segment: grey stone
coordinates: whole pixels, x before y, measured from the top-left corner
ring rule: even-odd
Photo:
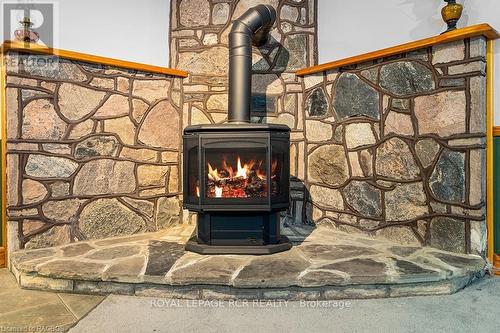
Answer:
[[[371,145],[376,143],[376,139],[370,123],[350,123],[345,126],[345,138],[346,144],[348,149],[353,149],[362,146],[367,145]]]
[[[463,202],[465,195],[465,174],[464,163],[465,157],[464,153],[449,150],[445,149],[442,153],[429,180],[429,184],[432,191],[436,198],[447,201]]]
[[[127,203],[131,205],[131,206],[147,216],[151,218],[153,217],[154,209],[154,204],[151,202],[144,200],[138,200],[130,198],[124,197],[123,196],[123,200]]]
[[[18,54],[19,62],[24,64],[23,69],[24,73],[36,76],[57,80],[68,80],[81,82],[86,80],[87,76],[81,71],[79,67],[69,61],[56,56],[34,55]]]
[[[441,136],[449,136],[455,134],[461,134],[466,132],[466,110],[467,106],[465,92],[463,91],[443,91],[430,95],[417,96],[414,100],[414,112],[417,119],[418,130],[420,134],[437,134]]]
[[[373,217],[379,217],[382,213],[382,206],[381,191],[368,183],[364,181],[351,181],[344,189],[343,193],[344,193],[347,204],[351,206],[355,211],[363,215]]]
[[[77,260],[56,260],[40,265],[38,269],[38,273],[43,276],[60,278],[81,280],[88,279],[95,280],[99,279],[106,266],[104,263],[94,263]]]
[[[297,70],[303,68],[307,66],[307,53],[308,55],[307,45],[308,37],[304,34],[295,34],[291,35],[288,35],[285,40],[283,46],[280,50],[276,60],[275,71],[281,71],[285,70],[290,71]]]
[[[132,211],[122,204],[116,199],[98,199],[85,206],[80,215],[79,228],[83,235],[88,239],[96,239],[117,236],[130,235],[145,230],[146,224],[144,219],[139,215]]]
[[[284,111],[293,114],[295,114],[297,110],[296,105],[297,107],[296,95],[294,94],[286,94],[284,98]]]
[[[199,258],[195,259],[192,264],[186,265],[180,265],[181,267],[172,271],[169,274],[174,284],[229,284],[235,272],[247,261],[247,257],[235,256],[213,256],[202,260]],[[199,274],[199,272],[204,272],[204,274]]]
[[[187,286],[183,287],[179,286],[151,285],[138,285],[135,289],[135,296],[152,297],[158,297],[172,299],[199,299],[200,295],[200,289],[195,286]]]
[[[87,259],[102,260],[114,260],[112,259],[127,257],[135,255],[139,253],[141,249],[138,245],[123,245],[114,247],[99,249],[86,256]]]
[[[304,287],[312,287],[328,285],[341,285],[345,283],[345,278],[341,275],[333,271],[319,270],[309,270],[299,278],[299,286]]]
[[[262,286],[271,287],[284,287],[297,284],[297,279],[300,273],[310,266],[309,262],[304,259],[299,255],[297,250],[293,250],[267,256],[256,257],[242,269],[233,281],[234,286],[239,287],[258,287]]]
[[[114,264],[105,271],[103,275],[103,280],[109,281],[126,282],[142,282],[142,278],[141,274],[145,264],[145,260],[146,260],[144,256],[137,256],[135,257],[131,257]]]
[[[20,287],[28,289],[48,290],[55,291],[62,291],[71,292],[73,289],[73,280],[58,279],[54,279],[41,276],[34,276],[25,274],[21,274]]]
[[[304,86],[305,90],[309,90],[309,89],[318,85],[324,82],[324,73],[322,72],[318,72],[320,73],[316,73],[304,76],[303,79]]]
[[[385,282],[388,279],[386,275],[387,268],[385,264],[380,262],[375,261],[371,259],[366,259],[356,258],[349,260],[329,264],[321,267],[321,269],[326,269],[337,270],[349,274],[351,283],[368,283],[372,284]]]
[[[144,80],[135,78],[137,79],[132,81],[133,85],[132,91],[132,95],[137,97],[141,97],[146,100],[151,102],[168,97],[168,92],[171,85],[171,80],[164,79],[160,80]],[[138,114],[136,109],[132,114],[138,116],[141,112]]]
[[[52,256],[56,253],[56,250],[52,248],[43,248],[45,249],[29,250],[25,250],[11,253],[10,256],[10,261],[15,265],[23,262],[27,262],[44,258],[48,258]]]
[[[420,266],[409,261],[394,259],[395,263],[396,269],[401,275],[436,275],[439,273],[438,272],[431,270],[426,269]],[[405,279],[407,279],[406,276]]]
[[[95,242],[95,246],[96,245],[100,247],[107,246],[112,246],[124,243],[128,243],[138,241],[146,240],[150,240],[151,239],[153,234],[149,233],[144,233],[146,234],[139,234],[128,236],[118,237],[107,239],[99,240]]]
[[[204,299],[215,300],[213,299],[222,300],[239,300],[246,299],[244,300],[255,299],[260,299],[260,293],[258,289],[246,288],[238,288],[219,286],[212,286],[201,289],[202,297]]]
[[[49,201],[43,203],[42,208],[43,215],[47,218],[54,221],[65,222],[70,222],[74,221],[79,208],[83,202],[82,200],[74,199],[65,199],[67,200]]]
[[[53,102],[49,99],[35,99],[27,104],[22,111],[23,116],[22,121],[22,138],[27,139],[54,140],[59,140],[63,137],[67,127],[66,123],[61,119],[59,117],[54,108]],[[8,130],[11,130],[10,125]]]
[[[398,112],[390,111],[387,115],[385,121],[385,125],[383,129],[385,135],[392,133],[409,136],[414,136],[414,125],[410,115]]]
[[[178,12],[180,17],[180,24],[186,27],[204,26],[209,24],[210,10],[210,3],[206,0],[182,0],[180,3]]]
[[[469,43],[470,53],[469,55],[471,58],[476,57],[485,57],[487,48],[486,45],[486,40],[484,36],[479,36],[477,37],[471,38]]]
[[[431,70],[425,66],[417,62],[409,61],[399,61],[382,66],[380,73],[380,83],[381,87],[398,96],[402,96],[416,94],[426,92],[433,90],[435,86]]]
[[[333,101],[333,106],[339,118],[343,119],[354,116],[360,115],[375,119],[379,119],[379,96],[378,92],[360,79],[355,74],[347,73],[342,73],[337,81]]]
[[[389,297],[402,297],[415,296],[438,295],[447,295],[452,293],[453,291],[448,280],[440,283],[428,283],[408,284],[396,285],[390,286]]]
[[[338,143],[342,143],[343,137],[343,126],[339,125],[335,128],[333,137],[334,141]]]
[[[323,186],[311,185],[310,190],[310,197],[313,203],[323,207],[337,209],[342,210],[344,207],[342,196],[339,190],[333,189],[328,188]]]
[[[411,255],[420,249],[420,247],[399,246],[398,246],[394,246],[390,248],[389,247],[389,251],[399,256],[401,256],[406,257]]]
[[[227,22],[229,15],[229,10],[230,8],[228,3],[217,3],[213,5],[212,16],[212,23],[217,25],[220,24],[224,24]]]
[[[114,282],[102,281],[75,281],[74,290],[75,292],[91,294],[113,294],[130,295],[134,294],[134,285],[132,284]]]
[[[46,196],[48,192],[45,186],[40,182],[29,179],[24,179],[22,183],[22,200],[23,204],[32,204],[37,203],[43,200]]]
[[[58,90],[58,103],[60,111],[67,119],[74,121],[81,120],[93,112],[101,102],[106,94],[105,92],[99,91],[68,83],[62,83]]]
[[[487,94],[486,77],[471,77],[470,80],[470,133],[486,133],[486,106],[487,101],[486,94]]]
[[[298,247],[305,255],[308,259],[320,261],[330,261],[349,258],[357,257],[363,255],[372,255],[380,253],[373,248],[363,247],[353,245],[335,244],[314,244],[308,244]]]
[[[44,178],[67,178],[71,176],[76,170],[78,166],[78,163],[66,158],[33,154],[29,155],[27,163],[25,169],[27,175],[30,176]]]
[[[359,160],[360,166],[365,177],[366,176],[371,176],[373,173],[373,159],[372,150],[362,150],[359,155]]]
[[[443,63],[447,63],[455,61],[463,60],[465,56],[465,45],[464,40],[457,40],[449,43],[434,45],[432,48],[432,64]]]
[[[305,106],[306,113],[310,116],[326,116],[328,109],[328,103],[324,92],[322,88],[315,88],[310,94],[307,98]]]
[[[423,139],[418,141],[415,147],[417,156],[421,163],[424,168],[429,167],[433,162],[438,152],[439,152],[440,146],[438,142],[431,138],[426,138],[428,139]]]
[[[214,75],[221,75],[226,74],[228,67],[228,49],[225,47],[220,47],[216,46],[200,52],[183,52],[179,53],[179,60],[176,67],[181,68],[186,68],[195,73],[200,74],[204,73]]]
[[[453,78],[449,79],[440,79],[439,81],[439,85],[442,87],[461,87],[465,86],[465,78]]]
[[[394,190],[385,193],[386,209],[386,217],[387,221],[401,221],[413,219],[419,216],[426,215],[428,212],[426,197],[422,183],[411,183],[407,184],[398,184]]]
[[[320,142],[330,140],[333,134],[332,129],[332,125],[318,120],[306,120],[306,138],[311,142]]]
[[[88,244],[84,242],[77,242],[79,243],[71,244],[61,248],[64,257],[73,257],[82,255],[94,249],[93,247]]]
[[[348,178],[348,165],[343,146],[337,145],[324,145],[314,150],[308,157],[308,176],[309,180],[323,182],[326,184],[334,186],[344,183]]]
[[[75,150],[75,158],[82,159],[90,157],[101,156],[116,156],[119,144],[118,140],[113,136],[97,136],[91,137],[77,144]]]
[[[148,244],[148,260],[146,268],[144,274],[150,276],[165,276],[165,275],[175,263],[184,253],[184,245],[176,243],[152,240]]]
[[[298,18],[299,14],[297,7],[287,6],[289,5],[283,5],[280,12],[280,18],[283,20],[287,20],[295,22]]]
[[[157,104],[148,112],[139,129],[138,140],[139,140],[146,145],[163,148],[170,148],[179,149],[179,142],[180,124],[179,115],[176,109],[167,101],[162,101]],[[168,126],[169,130],[165,132],[165,126]]]
[[[415,162],[412,154],[406,142],[398,138],[391,138],[383,143],[382,145],[377,148],[376,169],[379,175],[396,179],[411,180],[417,178],[419,174],[419,170]]]
[[[120,193],[132,193],[136,188],[134,172],[135,163],[127,161],[118,161],[110,159],[100,159],[86,162],[75,177],[73,190],[75,195],[117,194]]]
[[[66,182],[61,181],[57,181],[53,183],[49,185],[49,186],[51,190],[51,196],[54,198],[58,198],[63,197],[69,195],[69,190],[70,184]]]
[[[435,252],[430,253],[442,261],[452,266],[459,268],[465,268],[470,270],[481,269],[485,267],[485,262],[483,258],[469,256],[467,257],[455,255],[449,253]]]
[[[159,228],[165,228],[174,225],[180,221],[180,205],[179,200],[175,197],[166,198],[162,197],[157,200],[156,221]]]
[[[486,68],[486,64],[485,61],[482,60],[451,66],[448,67],[448,74],[451,75],[456,75],[477,72],[481,75],[485,75]]]
[[[392,107],[397,109],[404,110],[408,110],[410,106],[410,100],[408,99],[401,99],[393,98],[391,104]]]
[[[62,226],[55,226],[44,232],[45,233],[38,234],[29,239],[29,240],[25,245],[25,249],[34,249],[41,248],[58,246],[67,244],[71,242],[70,225],[64,225]]]
[[[466,249],[465,222],[463,221],[445,217],[438,217],[431,220],[430,229],[430,238],[429,245],[438,249],[452,252],[465,253]]]
[[[421,49],[412,51],[406,53],[406,58],[410,58],[422,60],[426,62],[427,62],[429,58],[428,51],[427,49]]]
[[[324,289],[323,298],[327,300],[352,299],[365,299],[382,298],[388,296],[388,288],[384,286],[352,286],[348,287],[331,287],[325,290]]]
[[[377,84],[378,74],[378,70],[377,66],[372,68],[361,71],[361,75],[370,81],[375,84]]]
[[[407,226],[402,226],[396,225],[392,226],[390,225],[380,229],[375,232],[376,237],[384,238],[389,240],[395,243],[408,246],[416,246],[421,245],[412,229]]]

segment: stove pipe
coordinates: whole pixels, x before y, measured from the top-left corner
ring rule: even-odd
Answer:
[[[234,21],[229,37],[229,78],[228,123],[250,123],[251,91],[252,48],[252,43],[257,46],[263,45],[267,41],[267,36],[276,18],[276,12],[274,8],[268,5],[258,5],[245,12],[241,17]]]

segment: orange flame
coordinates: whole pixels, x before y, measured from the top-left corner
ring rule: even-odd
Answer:
[[[219,180],[221,179],[218,173],[218,172],[217,168],[213,169],[210,163],[208,163],[208,167],[209,171],[208,174],[208,178],[211,180]]]
[[[236,163],[230,166],[225,156],[222,156],[222,160],[217,162],[218,168],[214,168],[211,163],[207,162],[207,177],[210,182],[207,190],[207,196],[215,198],[242,198],[253,194],[246,194],[247,186],[250,191],[255,191],[259,186],[263,187],[262,191],[265,195],[267,180],[267,169],[265,160],[258,160],[252,159],[247,162],[243,161],[240,156],[237,156]],[[277,166],[277,161],[272,161],[272,167],[273,173]],[[197,188],[197,193],[199,196],[199,188]]]
[[[248,165],[246,163],[242,168],[240,156],[239,158],[238,156],[237,163],[237,172],[236,177],[240,177],[244,179],[246,179],[248,175],[249,171]]]

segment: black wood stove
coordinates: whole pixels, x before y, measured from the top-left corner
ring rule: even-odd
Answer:
[[[258,45],[264,41],[277,15],[271,6],[260,5],[250,9],[234,23],[229,38],[230,59],[229,74],[229,97],[228,124],[216,125],[198,125],[185,128],[183,138],[183,203],[185,208],[198,213],[197,235],[187,243],[185,249],[204,254],[267,254],[283,251],[291,248],[291,243],[286,237],[280,235],[280,211],[286,210],[289,205],[289,129],[286,125],[258,124],[250,124],[251,72],[251,52],[252,42]]]

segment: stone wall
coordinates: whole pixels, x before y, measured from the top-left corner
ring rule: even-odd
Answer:
[[[221,123],[227,121],[228,93],[227,89],[228,53],[228,35],[233,21],[239,17],[248,9],[259,4],[270,4],[277,10],[277,21],[270,33],[271,36],[266,44],[253,50],[252,101],[252,122],[280,123],[288,125],[292,129],[291,162],[291,174],[304,179],[304,147],[303,135],[304,123],[301,109],[303,88],[299,78],[293,73],[299,69],[317,64],[317,37],[316,0],[172,0],[171,4],[170,51],[170,67],[189,71],[190,75],[184,82],[183,126],[196,124]],[[299,223],[304,215],[302,201],[304,189],[300,180],[295,180],[293,185],[296,190],[292,205],[292,214]]]
[[[277,8],[278,20],[266,45],[254,50],[252,116],[254,122],[283,123],[291,127],[291,146],[292,204],[282,230],[301,239],[319,222],[352,233],[362,233],[414,246],[431,246],[450,251],[484,255],[486,246],[485,202],[485,117],[486,113],[485,38],[468,39],[303,77],[297,77],[293,71],[316,64],[316,1],[312,0],[226,0],[177,0],[171,2],[171,67],[191,71],[188,79],[179,79],[40,56],[9,55],[7,90],[8,174],[8,229],[10,250],[58,245],[74,241],[157,230],[189,218],[181,209],[181,129],[189,124],[222,123],[227,120],[227,37],[231,22],[248,8],[259,3],[271,4]],[[51,59],[59,60],[56,67],[38,65]],[[17,67],[16,58],[25,64]]]
[[[486,44],[483,37],[458,41],[349,67],[304,77],[304,141],[306,153],[305,180],[310,193],[309,214],[316,223],[329,223],[344,231],[365,233],[394,240],[405,244],[426,245],[449,251],[484,255],[486,246],[485,202],[485,138],[486,92],[485,63]]]
[[[9,53],[7,72],[7,139],[8,219],[9,251],[19,248],[35,248],[58,245],[80,240],[155,231],[180,220],[180,146],[182,119],[181,104],[181,79],[160,75],[65,60],[49,56],[32,56]]]

